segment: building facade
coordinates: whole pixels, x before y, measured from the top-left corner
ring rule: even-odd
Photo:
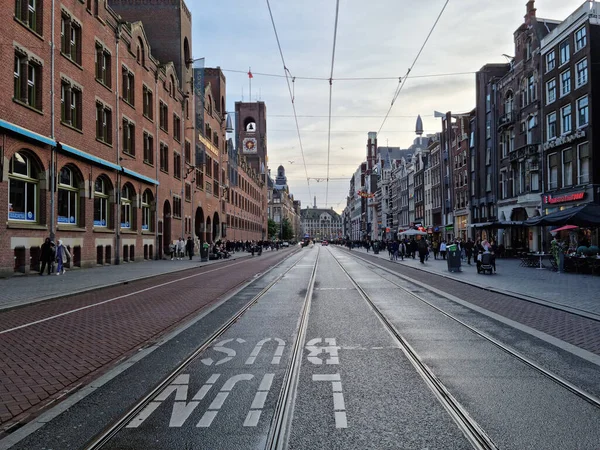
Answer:
[[[300,218],[302,231],[303,235],[307,235],[313,239],[318,240],[331,240],[343,238],[343,228],[341,216],[331,208],[327,209],[316,208],[316,201],[315,205],[301,210]]]

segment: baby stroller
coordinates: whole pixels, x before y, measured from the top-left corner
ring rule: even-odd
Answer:
[[[480,254],[479,264],[477,266],[477,274],[481,273],[485,274],[489,271],[490,274],[494,273],[493,272],[492,257],[494,256],[490,253],[482,253],[484,254]]]

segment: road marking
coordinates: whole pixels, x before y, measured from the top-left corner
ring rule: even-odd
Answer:
[[[211,424],[236,384],[241,381],[248,381],[253,379],[255,375],[249,374],[239,374],[229,378],[223,386],[200,420],[196,426],[204,428],[209,427]]]
[[[213,374],[194,396],[190,402],[187,402],[189,383],[189,374],[181,374],[169,385],[151,402],[125,427],[128,428],[137,428],[175,391],[175,398],[169,424],[169,427],[181,427],[193,412],[219,378],[221,374]]]
[[[42,319],[25,324],[5,330],[0,331],[0,335],[3,334],[21,329],[58,318],[91,308],[112,302],[121,299],[149,291],[175,283],[207,274],[241,264],[246,261],[235,263],[229,265],[197,274],[192,275],[156,285],[130,293],[119,296],[103,301],[68,311]]]
[[[310,352],[307,357],[310,362],[317,365],[321,365],[323,363],[320,357],[318,357],[321,353],[325,353],[330,355],[330,357],[326,359],[326,364],[339,364],[339,360],[338,351],[340,348],[336,343],[336,338],[326,338],[325,341],[328,346],[319,347],[316,345],[323,342],[323,338],[316,338],[311,340],[307,343],[305,348]]]
[[[245,427],[253,427],[257,426],[269,392],[271,388],[273,380],[275,374],[269,373],[264,375],[257,392],[252,402],[251,409],[248,413],[243,425]]]
[[[342,390],[342,386],[340,374],[312,374],[312,381],[323,381],[332,383],[333,396],[334,414],[336,428],[348,428],[345,406],[345,403]]]
[[[216,362],[215,365],[219,365],[229,361],[233,359],[236,355],[236,351],[225,346],[225,345],[235,340],[237,342],[241,344],[247,342],[240,338],[233,339],[232,338],[221,341],[211,348],[218,352],[224,353],[228,356],[221,359]],[[212,365],[214,361],[212,358],[206,358],[201,360],[202,363],[208,366]]]
[[[258,342],[251,353],[250,357],[246,360],[245,364],[250,365],[254,363],[264,344],[272,340],[271,338],[267,338]],[[273,338],[278,344],[273,357],[271,364],[279,364],[285,347],[285,341],[279,338]]]

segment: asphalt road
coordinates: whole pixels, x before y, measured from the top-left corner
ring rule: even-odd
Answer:
[[[40,428],[14,444],[19,449],[83,449],[88,441],[121,416],[247,302],[283,274],[281,279],[203,353],[188,365],[103,448],[122,449],[265,449],[281,408],[286,406],[285,447],[293,449],[425,449],[469,449],[471,444],[430,387],[417,372],[397,341],[352,283],[336,259],[459,404],[499,449],[597,449],[600,441],[600,410],[455,320],[459,320],[504,343],[546,369],[594,396],[599,396],[600,366],[557,343],[557,339],[522,324],[500,318],[496,313],[462,300],[456,286],[450,295],[393,275],[336,247],[305,248],[250,285],[169,335],[152,352],[126,364],[118,373],[88,391],[59,414],[40,416]],[[290,403],[279,402],[289,377],[293,382]],[[298,328],[305,301],[309,301],[306,328]],[[188,286],[189,302],[201,295],[203,287]],[[299,337],[299,365],[293,365],[294,347]],[[171,291],[156,291],[166,300]],[[315,280],[310,278],[318,261]]]

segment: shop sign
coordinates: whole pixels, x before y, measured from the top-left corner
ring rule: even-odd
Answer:
[[[573,201],[583,200],[585,196],[585,191],[579,192],[574,193],[555,196],[551,195],[552,194],[542,196],[543,203],[548,204],[552,204],[568,202]]]
[[[543,144],[543,149],[546,150],[551,149],[555,147],[570,143],[576,140],[586,137],[586,130],[577,130],[575,133],[559,137],[551,141],[547,142]]]

